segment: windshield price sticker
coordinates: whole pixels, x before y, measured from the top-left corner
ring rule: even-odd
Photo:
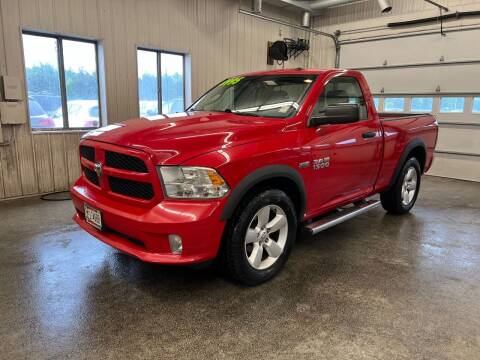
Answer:
[[[244,77],[235,77],[226,80],[219,85],[222,86],[231,86],[236,84],[240,82]]]

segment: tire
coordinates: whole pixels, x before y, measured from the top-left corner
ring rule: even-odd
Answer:
[[[280,272],[288,258],[296,237],[297,219],[294,205],[289,197],[283,191],[275,189],[268,189],[244,200],[237,209],[227,227],[221,250],[222,262],[230,277],[246,285],[251,286],[257,285],[267,281]]]
[[[405,162],[399,175],[395,182],[394,186],[388,191],[381,193],[381,202],[384,209],[391,214],[404,214],[410,211],[416,201],[420,189],[421,175],[421,170],[419,162],[416,158],[412,157]]]

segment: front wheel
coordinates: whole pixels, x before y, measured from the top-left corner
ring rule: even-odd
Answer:
[[[297,222],[295,208],[291,200],[282,190],[270,189],[262,192],[242,204],[236,211],[227,231],[222,250],[225,265],[230,275],[235,279],[247,285],[257,285],[270,279],[282,269],[288,257],[295,239]]]
[[[393,214],[403,214],[409,212],[414,205],[418,195],[420,187],[421,171],[419,163],[417,159],[412,157],[407,161],[405,163],[400,174],[393,187],[388,191],[381,193],[381,202],[384,209]]]

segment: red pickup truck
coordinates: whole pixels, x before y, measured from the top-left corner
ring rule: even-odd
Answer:
[[[270,279],[282,269],[294,244],[298,228],[303,227],[314,234],[378,206],[380,201],[368,199],[380,193],[381,205],[392,214],[404,214],[413,207],[419,191],[421,175],[431,167],[437,136],[437,121],[429,114],[377,114],[371,93],[363,76],[357,71],[294,69],[252,73],[226,79],[211,89],[183,113],[135,119],[107,126],[87,133],[80,143],[82,174],[71,189],[76,212],[73,219],[91,235],[120,250],[147,262],[170,264],[190,264],[219,259],[233,278],[248,285],[255,285]]]

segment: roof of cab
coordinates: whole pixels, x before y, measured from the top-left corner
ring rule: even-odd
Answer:
[[[240,76],[256,76],[277,75],[318,75],[323,74],[328,72],[347,71],[340,69],[317,69],[295,68],[289,69],[279,69],[264,71],[253,72],[240,74]]]

